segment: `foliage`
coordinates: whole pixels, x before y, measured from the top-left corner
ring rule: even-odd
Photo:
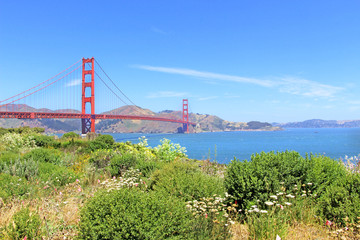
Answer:
[[[115,142],[115,141],[111,135],[101,135],[97,137],[95,137],[97,138],[89,143],[90,147],[93,151],[99,149],[111,149],[113,146]]]
[[[0,146],[5,150],[11,151],[24,150],[31,149],[36,147],[36,144],[34,140],[34,137],[30,135],[22,135],[18,133],[10,133],[10,132],[5,134],[0,137]]]
[[[47,162],[40,162],[39,165],[39,177],[45,182],[51,185],[58,186],[63,186],[69,183],[71,183],[75,181],[78,177],[72,170],[66,167],[62,166],[55,166],[54,164]]]
[[[7,236],[10,239],[39,239],[41,238],[42,230],[42,226],[40,215],[35,212],[30,211],[29,208],[22,208],[21,210],[16,213],[15,214],[11,223],[7,226],[6,230]]]
[[[136,156],[132,154],[128,153],[126,153],[121,155],[119,154],[114,156],[110,161],[109,169],[112,176],[117,176],[121,175],[122,171],[129,169],[132,167],[135,167],[136,163]]]
[[[89,200],[81,211],[81,220],[79,224],[79,238],[84,239],[164,239],[168,238],[175,239],[193,239],[194,237],[190,231],[195,220],[191,217],[191,213],[186,211],[184,203],[178,199],[170,196],[165,196],[158,192],[143,192],[137,189],[131,189],[123,188],[117,191],[103,192],[99,193],[93,198]]]
[[[128,188],[136,187],[141,188],[144,186],[146,189],[146,185],[145,180],[141,179],[141,174],[138,169],[130,169],[123,172],[123,177],[115,178],[117,177],[115,177],[108,179],[101,183],[107,191],[118,190],[125,187]]]
[[[30,188],[27,181],[23,178],[18,177],[3,173],[0,173],[0,187],[1,185],[0,192],[0,198],[4,199],[5,201],[10,199],[13,197],[19,197],[24,195],[29,192]]]
[[[155,171],[150,178],[151,181],[150,186],[151,189],[163,192],[163,194],[180,197],[186,201],[195,200],[199,200],[200,198],[213,196],[215,194],[221,195],[225,192],[222,179],[217,177],[207,175],[200,171],[197,166],[188,162],[176,161],[164,165],[161,169]]]
[[[235,159],[230,163],[225,176],[225,186],[229,194],[233,195],[238,202],[240,208],[243,209],[248,208],[255,203],[254,202],[255,198],[264,202],[268,198],[270,194],[280,190],[281,182],[284,182],[284,187],[288,188],[298,182],[305,182],[307,167],[306,160],[300,156],[297,152],[289,152],[273,152],[256,154],[252,156],[251,161],[240,161]]]
[[[79,139],[80,137],[80,135],[76,133],[72,132],[68,132],[68,133],[63,134],[61,138],[62,139],[66,139],[66,140],[70,139],[74,140],[75,139]]]
[[[90,157],[89,162],[93,164],[95,168],[100,169],[104,168],[108,166],[109,166],[111,160],[115,154],[116,153],[112,150],[106,149],[99,149],[91,153]]]
[[[33,150],[25,154],[23,158],[27,160],[29,159],[33,159],[34,161],[41,162],[47,162],[52,163],[56,165],[61,165],[62,163],[62,159],[64,156],[64,155],[60,150],[56,149],[40,148],[36,148],[38,149],[33,149]]]
[[[187,157],[185,153],[186,153],[186,149],[178,144],[171,143],[171,141],[165,138],[160,141],[161,143],[162,144],[154,148],[155,153],[159,160],[167,162],[173,161],[177,158]]]
[[[28,180],[32,179],[36,177],[38,173],[38,162],[36,162],[32,159],[25,160],[15,159],[13,162],[12,160],[7,164],[5,163],[0,170],[0,172],[15,176],[26,178]]]
[[[35,145],[39,147],[60,147],[61,143],[55,140],[55,137],[53,136],[42,135],[36,134],[37,135],[33,135],[34,141],[35,141]]]

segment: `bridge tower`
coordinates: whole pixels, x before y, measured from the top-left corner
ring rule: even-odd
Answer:
[[[95,132],[95,98],[94,94],[95,90],[94,79],[94,58],[86,58],[88,59],[83,58],[82,61],[82,114],[88,114],[87,110],[86,112],[86,107],[87,103],[89,103],[91,108],[91,117],[89,118],[83,118],[81,119],[82,127],[82,134],[85,134],[89,132]]]
[[[182,120],[187,123],[183,123],[183,133],[189,133],[189,121],[188,104],[188,99],[183,99],[183,105]]]

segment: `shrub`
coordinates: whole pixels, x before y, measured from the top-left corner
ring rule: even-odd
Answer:
[[[8,164],[4,164],[0,172],[9,174],[15,176],[26,178],[28,181],[38,175],[38,162],[36,162],[32,159],[24,160],[17,159],[13,161],[11,160]]]
[[[13,197],[19,197],[24,195],[29,192],[30,189],[27,181],[23,178],[18,177],[16,176],[12,176],[8,174],[2,173],[0,173],[0,187],[1,185],[0,192],[0,198],[4,199],[5,201],[10,199]]]
[[[111,135],[101,135],[97,137],[95,137],[97,138],[89,143],[90,147],[93,151],[99,149],[108,149],[112,148],[115,142],[115,141]]]
[[[101,169],[106,167],[109,166],[111,160],[115,154],[114,151],[107,149],[99,149],[91,153],[90,157],[89,162],[94,165],[95,168]]]
[[[49,184],[51,184],[55,186],[63,186],[69,183],[71,183],[75,181],[78,176],[71,170],[65,167],[61,166],[55,166],[54,164],[46,162],[42,162],[40,163],[39,164],[39,177],[45,182],[49,182]]]
[[[240,208],[245,209],[253,205],[255,200],[265,201],[269,198],[270,194],[280,190],[281,187],[288,189],[298,182],[305,182],[308,166],[307,161],[296,152],[289,152],[273,152],[257,154],[253,155],[250,162],[246,161],[241,162],[241,161],[235,159],[230,163],[225,176],[225,186],[229,194],[233,195],[238,201]],[[285,184],[279,184],[283,182]]]
[[[34,135],[33,138],[35,142],[36,146],[41,147],[60,147],[61,143],[57,141],[56,141],[54,136],[38,135]]]
[[[167,164],[162,168],[157,170],[151,175],[151,179],[150,188],[154,190],[163,192],[163,194],[175,196],[182,198],[186,201],[195,200],[199,200],[200,198],[213,196],[214,194],[223,195],[225,191],[223,184],[223,179],[216,177],[207,175],[203,173],[193,164],[186,162],[179,161],[175,161]]]
[[[115,155],[110,161],[109,169],[112,176],[116,176],[121,175],[121,172],[128,169],[132,167],[135,167],[136,163],[136,156],[132,154],[128,153],[124,153],[126,154],[119,155]]]
[[[38,162],[47,162],[52,163],[57,165],[61,165],[62,163],[63,154],[60,150],[54,149],[38,148],[31,151],[24,155],[23,159],[27,159],[25,160],[32,159]]]
[[[166,196],[157,192],[143,192],[137,189],[125,189],[115,191],[98,193],[95,197],[89,200],[81,211],[81,220],[79,224],[79,238],[84,239],[185,239],[194,239],[195,237],[192,232],[192,227],[195,221],[190,212],[186,211],[185,204],[180,200],[170,196]]]
[[[160,141],[161,143],[162,144],[154,148],[154,151],[159,160],[167,162],[173,161],[177,158],[187,157],[185,153],[186,153],[186,149],[178,144],[171,143],[171,141],[165,138]]]
[[[40,239],[41,237],[42,232],[41,225],[41,219],[39,215],[39,214],[30,211],[29,208],[22,208],[21,210],[16,213],[13,217],[12,222],[8,225],[6,229],[7,237],[10,239],[25,239],[25,237],[30,240],[33,239]]]
[[[68,133],[63,134],[61,138],[62,139],[70,139],[74,140],[75,139],[79,139],[80,137],[80,135],[76,133],[72,132],[68,132]]]
[[[8,150],[12,150],[10,151],[16,150],[14,151],[21,149],[31,149],[36,147],[35,140],[34,142],[33,136],[30,135],[24,136],[18,133],[10,133],[10,132],[5,134],[0,137],[0,144],[3,149]]]

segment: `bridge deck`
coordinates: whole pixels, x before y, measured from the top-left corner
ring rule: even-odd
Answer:
[[[27,119],[50,118],[57,118],[80,119],[114,119],[137,120],[143,120],[158,121],[169,122],[189,124],[195,126],[197,123],[188,122],[174,119],[157,117],[145,116],[120,115],[98,114],[92,114],[70,113],[54,113],[34,112],[0,112],[0,118],[8,118]]]

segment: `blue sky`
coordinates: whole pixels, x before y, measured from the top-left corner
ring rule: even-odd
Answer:
[[[48,79],[83,57],[95,57],[110,77],[115,81],[122,91],[138,105],[156,111],[168,109],[180,110],[182,98],[188,98],[191,112],[213,114],[230,121],[249,121],[254,120],[274,122],[300,121],[315,118],[343,120],[360,118],[360,1],[304,0],[220,1],[216,0],[130,1],[121,0],[115,1],[67,1],[10,1],[0,0],[0,99],[5,99]]]

